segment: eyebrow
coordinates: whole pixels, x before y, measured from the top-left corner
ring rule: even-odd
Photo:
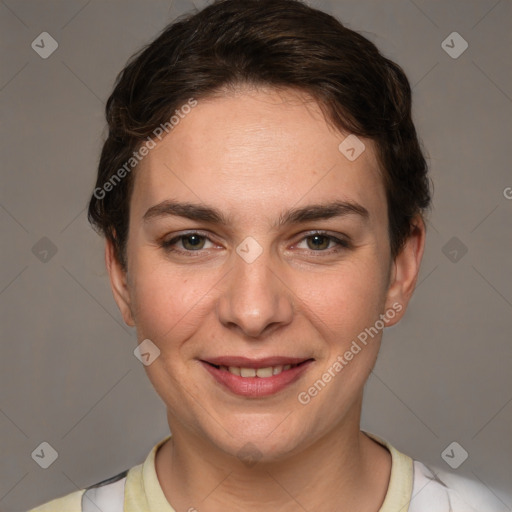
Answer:
[[[296,224],[306,223],[310,221],[325,220],[338,217],[357,216],[366,222],[369,217],[369,213],[367,209],[356,202],[339,200],[326,203],[308,205],[300,208],[293,208],[281,214],[277,222],[272,227],[274,228]],[[144,223],[153,219],[171,216],[177,216],[189,219],[195,221],[199,221],[226,226],[230,224],[230,218],[224,215],[224,213],[215,208],[187,202],[179,202],[171,200],[166,200],[149,208],[143,216]]]

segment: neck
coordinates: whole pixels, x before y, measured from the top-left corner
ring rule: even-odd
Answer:
[[[199,439],[186,430],[174,427],[172,437],[158,451],[156,457],[156,470],[164,494],[176,511],[203,510],[210,512],[219,512],[234,508],[247,512],[260,511],[266,508],[289,512],[324,509],[345,512],[359,510],[378,512],[387,492],[391,468],[391,455],[386,449],[362,433],[358,423],[351,425],[340,425],[299,453],[284,460],[269,462],[259,462],[251,466],[245,465],[238,459],[219,450],[203,439]]]

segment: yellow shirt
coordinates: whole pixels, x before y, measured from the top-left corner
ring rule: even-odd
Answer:
[[[158,449],[171,436],[167,436],[153,447],[143,464],[132,467],[128,472],[124,488],[124,512],[175,512],[174,508],[168,503],[158,480],[155,467],[155,456]],[[400,452],[387,442],[372,434],[366,433],[372,438],[388,449],[392,457],[392,465],[389,486],[383,504],[378,512],[391,512],[417,510],[414,506],[409,509],[413,492],[413,483],[415,471],[419,473],[417,464],[421,464]],[[85,488],[44,504],[29,511],[30,512],[81,512],[81,501]]]

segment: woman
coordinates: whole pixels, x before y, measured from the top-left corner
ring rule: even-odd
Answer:
[[[114,297],[127,324],[136,327],[139,343],[137,353],[166,408],[171,435],[155,446],[144,463],[99,484],[48,503],[34,511],[216,511],[235,510],[410,512],[466,512],[482,506],[481,489],[457,476],[432,471],[374,435],[359,430],[364,385],[376,361],[383,329],[401,321],[416,284],[425,242],[424,216],[430,202],[427,166],[411,119],[411,88],[400,66],[383,57],[372,43],[328,15],[294,0],[223,0],[174,23],[128,63],[107,103],[109,134],[102,151],[96,186],[89,207],[89,219],[106,238],[106,261]]]

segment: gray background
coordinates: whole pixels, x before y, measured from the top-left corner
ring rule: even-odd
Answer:
[[[188,1],[48,1],[0,0],[1,54],[0,99],[3,122],[0,137],[3,176],[0,200],[0,222],[3,233],[0,284],[2,339],[0,362],[0,511],[20,511],[102,480],[143,461],[151,447],[168,433],[164,407],[133,354],[136,343],[135,331],[124,325],[112,297],[103,261],[103,241],[88,227],[84,208],[94,185],[96,166],[105,130],[103,109],[115,77],[131,54],[153,38],[170,21],[193,6]],[[512,235],[512,189],[511,154],[512,86],[510,62],[512,9],[510,0],[402,1],[309,1],[338,17],[351,28],[361,31],[387,55],[403,66],[413,87],[416,125],[429,155],[435,194],[420,282],[404,321],[386,331],[380,359],[367,385],[362,427],[388,440],[399,449],[424,462],[449,469],[440,454],[454,440],[470,454],[457,471],[485,484],[502,510],[512,510],[512,343]],[[41,469],[30,455],[44,440],[54,447],[59,457],[48,469]],[[45,30],[60,46],[48,59],[42,59],[30,45]],[[455,60],[440,45],[455,30],[470,44],[467,50]]]

